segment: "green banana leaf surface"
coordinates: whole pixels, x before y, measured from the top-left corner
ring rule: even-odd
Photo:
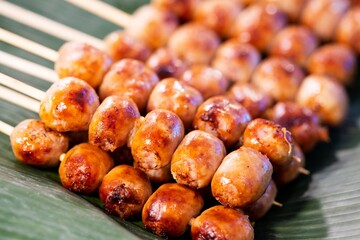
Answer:
[[[350,97],[350,109],[346,120],[342,126],[331,129],[331,142],[319,144],[314,151],[307,155],[306,168],[312,173],[308,176],[303,175],[280,191],[276,200],[284,204],[282,208],[274,206],[264,218],[254,224],[256,239],[360,239],[360,80],[357,76],[352,87],[347,89]],[[124,221],[105,212],[97,196],[80,196],[66,190],[61,186],[56,169],[44,170],[25,165],[16,160],[12,152],[8,136],[0,132],[0,239],[161,239],[143,229],[141,220]],[[119,27],[61,0],[12,0],[11,2],[40,14],[97,37],[102,38]],[[9,30],[29,39],[56,50],[65,42],[0,15],[0,27]],[[0,99],[0,120],[14,126],[24,119],[39,118],[37,114]],[[11,76],[45,91],[51,84],[0,64],[0,72]],[[53,63],[0,41],[1,50],[53,69]],[[140,6],[149,2],[144,0],[107,0],[108,3],[130,13]],[[180,239],[190,239],[188,233]]]

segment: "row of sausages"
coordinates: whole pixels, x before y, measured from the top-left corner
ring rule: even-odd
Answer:
[[[234,1],[178,1],[154,0],[151,6],[144,6],[134,13],[134,21],[127,29],[109,34],[106,38],[107,54],[83,43],[67,43],[59,51],[59,60],[54,64],[60,80],[51,86],[41,104],[39,112],[41,120],[25,120],[16,127],[11,135],[11,143],[15,156],[21,161],[35,166],[56,167],[61,157],[59,172],[62,185],[75,192],[88,194],[98,190],[106,210],[125,219],[141,214],[145,227],[160,236],[175,237],[182,235],[190,224],[192,239],[253,239],[255,234],[249,220],[257,220],[266,213],[274,201],[278,186],[284,185],[297,177],[305,163],[303,151],[308,152],[320,141],[328,141],[328,129],[321,124],[337,126],[345,119],[348,101],[344,86],[350,84],[356,67],[356,57],[353,50],[358,51],[354,38],[358,24],[352,24],[350,34],[348,21],[353,21],[359,9],[346,0],[326,1],[264,1],[275,3],[270,5],[254,4],[243,9],[244,0]],[[326,41],[336,36],[338,41],[348,45],[328,44],[318,47],[320,41]],[[303,25],[285,26],[288,18],[295,23],[300,18]],[[85,140],[76,141],[70,137],[79,135],[85,131]],[[208,200],[216,205],[200,213]],[[195,20],[179,26],[179,20]],[[121,153],[115,159],[108,152]],[[118,163],[120,158],[133,166]],[[270,55],[261,61],[261,53]],[[326,20],[326,28],[318,28]],[[314,20],[313,15],[322,21]],[[307,77],[304,68],[310,73]]]

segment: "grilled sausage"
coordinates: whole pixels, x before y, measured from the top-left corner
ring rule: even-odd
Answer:
[[[318,40],[314,32],[313,32],[308,28],[304,26],[300,25],[293,25],[285,28],[278,33],[275,37],[270,47],[269,52],[270,56],[280,56],[285,57],[289,59],[302,66],[306,66],[307,60],[311,53],[317,48],[318,44]]]
[[[254,202],[259,199],[266,189],[271,179],[273,168],[268,158],[255,149],[247,147],[240,147],[240,148],[228,154],[223,160],[221,164],[215,173],[212,180],[211,185],[213,196],[223,205],[231,207],[240,208],[244,207]]]
[[[294,100],[295,96],[302,81],[304,77],[304,73],[300,66],[284,57],[269,57],[261,62],[255,70],[252,77],[251,81],[257,88],[277,101]]]
[[[93,88],[88,84],[86,82],[76,78],[68,77],[55,82],[46,92],[44,99],[40,103],[39,115],[42,121],[50,128],[60,132],[75,131],[88,130],[89,125],[94,113],[99,105],[99,101],[98,96]]]
[[[228,92],[228,95],[233,98],[238,102],[245,107],[252,118],[256,118],[261,116],[265,111],[268,107],[270,107],[272,103],[272,99],[266,94],[257,89],[254,85],[250,83],[245,83],[239,82],[231,86]]]
[[[140,40],[132,36],[126,32],[121,30],[112,32],[105,37],[104,41],[106,45],[106,49],[107,53],[111,56],[114,61],[118,61],[125,58],[131,58],[139,60],[144,61],[150,56],[151,52],[150,48],[144,43]]]
[[[147,112],[157,109],[163,109],[171,111],[178,115],[183,122],[185,128],[188,129],[191,125],[194,119],[195,114],[197,109],[203,101],[201,93],[196,89],[181,82],[174,78],[167,78],[159,82],[154,88],[150,95],[147,105]]]
[[[255,221],[261,218],[269,211],[272,206],[274,201],[277,194],[277,188],[275,182],[271,180],[265,191],[260,198],[248,206],[244,208],[244,211],[249,217],[252,221]]]
[[[333,43],[334,44],[327,44],[322,46],[313,52],[308,61],[307,68],[310,74],[325,74],[330,76],[337,80],[341,83],[345,85],[350,85],[352,81],[354,76],[357,63],[356,57],[353,51],[345,45]]]
[[[150,5],[142,5],[131,15],[131,20],[125,29],[128,33],[146,44],[151,48],[154,49],[165,46],[168,41],[169,36],[175,31],[178,25],[178,19],[176,15],[170,11],[163,9],[156,8]]]
[[[137,106],[134,101],[127,97],[123,97],[118,95],[113,95],[106,98],[97,109],[91,121],[89,128],[89,142],[101,148],[106,151],[113,151],[118,148],[123,146],[127,143],[130,132],[134,126],[135,122],[140,116]]]
[[[279,8],[272,4],[253,4],[241,11],[237,18],[232,31],[232,36],[237,38],[239,42],[252,44],[254,46],[261,52],[265,51],[268,47],[276,33],[282,29],[285,25],[287,21],[287,17]]]
[[[130,144],[134,160],[137,164],[138,168],[143,169],[144,171],[152,169],[159,169],[169,164],[171,160],[172,156],[178,145],[184,137],[184,128],[181,119],[174,113],[167,110],[158,109],[148,113],[136,132],[135,132]]]
[[[203,206],[204,202],[200,194],[194,190],[183,185],[175,183],[168,183],[161,186],[153,193],[145,204],[142,213],[142,220],[145,226],[145,228],[158,235],[164,237],[169,237],[173,238],[181,236],[186,230],[187,226],[192,218],[198,215]]]
[[[169,49],[165,48],[160,48],[153,52],[153,53],[148,59],[145,64],[154,71],[155,71],[159,78],[162,79],[172,77],[176,78],[180,78],[183,72],[187,69],[188,65],[182,60],[174,55]]]
[[[193,17],[193,21],[197,22],[211,29],[216,32],[219,36],[223,37],[227,37],[230,35],[230,31],[238,15],[242,9],[242,6],[235,1],[225,1],[214,0],[210,1],[200,1],[194,10]]]
[[[210,134],[199,130],[194,130],[186,135],[174,153],[171,162],[171,172],[173,177],[177,183],[183,184],[197,189],[202,188],[210,184],[212,178],[216,170],[227,153],[224,145],[221,140]]]
[[[170,37],[168,42],[168,46],[169,50],[173,52],[175,56],[190,64],[207,64],[211,61],[220,42],[219,38],[214,31],[200,24],[196,23],[188,23],[179,27]]]
[[[310,108],[313,112],[317,114],[324,123],[328,124],[333,126],[338,125],[344,120],[347,113],[348,105],[348,97],[345,90],[344,86],[337,82],[332,78],[328,76],[324,75],[316,75],[312,74],[307,76],[302,83],[296,96],[296,103],[301,106]]]
[[[159,81],[159,79],[155,72],[150,69],[143,63],[137,60],[133,59],[123,59],[118,62],[112,66],[111,70],[106,74],[102,83],[99,89],[99,95],[101,100],[103,100],[107,97],[111,95],[117,94],[129,97],[137,104],[139,111],[141,111],[145,109],[147,101],[153,88]]]
[[[240,42],[235,38],[228,40],[221,44],[216,52],[215,57],[212,63],[212,66],[218,69],[229,79],[234,82],[242,82],[244,83],[250,81],[251,76],[254,70],[260,61],[261,57],[260,54],[256,48],[250,44]]]
[[[289,164],[279,168],[274,171],[273,178],[277,186],[282,187],[289,183],[297,178],[302,171],[300,170],[304,167],[305,163],[305,157],[302,151],[299,146],[295,143],[293,154],[296,157],[293,157]]]
[[[201,130],[210,133],[215,136],[222,140],[227,148],[231,147],[238,142],[246,126],[251,119],[250,115],[244,107],[233,99],[228,97],[222,96],[217,96],[210,98],[200,105],[196,113],[193,125],[196,130]]]
[[[100,185],[104,177],[110,170],[114,164],[113,159],[106,152],[95,146],[88,143],[82,143],[70,149],[66,154],[60,165],[59,169],[59,173],[60,179],[62,184],[65,188],[78,193],[88,194],[92,193],[96,191]]]
[[[78,78],[85,81],[89,84],[94,88],[97,88],[101,83],[104,76],[109,69],[112,63],[112,59],[106,54],[102,52],[96,48],[90,45],[85,43],[75,42],[68,42],[61,47],[58,52],[58,58],[56,61],[54,66],[59,78],[73,77]]]
[[[322,141],[328,141],[328,133],[327,128],[320,125],[320,118],[312,111],[308,108],[300,106],[293,102],[279,102],[271,109],[270,120],[271,120],[289,130],[292,134],[292,136],[296,143],[300,145],[301,149],[305,152],[309,152],[315,146],[317,142]]]
[[[351,8],[342,18],[337,29],[336,34],[336,41],[340,43],[346,44],[347,46],[351,48],[358,53],[360,53],[360,41],[357,40],[360,38],[360,23],[358,20],[360,16],[360,7],[359,5]]]
[[[253,148],[257,150],[268,157],[271,162],[275,167],[287,165],[291,160],[293,152],[293,140],[290,132],[285,128],[277,124],[272,121],[263,119],[262,118],[258,118],[251,121],[247,126],[244,132],[243,139],[243,144],[244,146]]]
[[[145,203],[152,193],[152,188],[150,182],[145,173],[140,170],[127,165],[119,165],[106,174],[99,189],[99,195],[100,199],[105,206],[105,210],[124,219],[128,219],[132,217],[140,214]]]
[[[188,85],[193,87],[199,91],[203,95],[203,99],[207,99],[213,96],[224,94],[227,89],[229,85],[229,81],[222,73],[222,72],[217,69],[211,67],[207,65],[200,64],[192,65],[192,66],[184,72],[180,79],[180,80]]]
[[[321,0],[313,1],[309,0],[305,6],[302,12],[301,19],[300,18],[301,23],[313,30],[317,34],[319,38],[325,41],[331,40],[334,36],[336,30],[341,19],[349,8],[350,6],[350,0]]]
[[[28,119],[20,122],[13,130],[10,136],[11,147],[16,158],[26,164],[42,167],[52,167],[56,166],[60,163],[59,159],[61,154],[67,151],[69,144],[69,138],[63,134],[50,129],[40,120]]]
[[[224,240],[226,239],[231,240],[250,240],[254,239],[254,230],[249,220],[248,216],[244,214],[241,210],[237,210],[219,205],[217,205],[205,210],[204,212],[192,221],[191,228],[191,236],[193,240],[203,240],[218,239]]]

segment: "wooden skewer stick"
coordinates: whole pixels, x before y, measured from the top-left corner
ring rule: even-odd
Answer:
[[[4,99],[4,100],[12,103],[37,113],[39,111],[40,103],[39,101],[35,100],[34,99],[23,95],[23,94],[10,90],[7,88],[0,86],[0,90],[1,94],[0,93],[0,98]]]
[[[310,175],[310,171],[306,169],[301,167],[302,168],[299,168],[298,172],[305,175]]]
[[[9,31],[2,29],[0,29],[0,39],[5,42],[12,45],[25,50],[29,52],[42,57],[52,62],[56,61],[58,57],[58,53],[54,50],[46,47],[37,43],[22,37]]]
[[[2,51],[0,51],[0,64],[2,64],[8,67],[12,68],[21,72],[23,72],[35,77],[42,79],[49,82],[54,82],[59,79],[58,78],[57,74],[53,70],[38,64],[29,61],[7,53]]]
[[[47,18],[23,8],[11,3],[4,1],[0,1],[0,13],[4,16],[14,20],[31,27],[39,30],[66,41],[83,41],[88,43],[100,49],[106,49],[103,41],[92,36],[57,22]]]
[[[292,156],[293,160],[297,161],[299,163],[303,162],[301,161],[303,160],[299,157],[294,155]]]
[[[21,93],[40,101],[44,98],[45,94],[46,93],[36,88],[22,82],[4,74],[0,73],[0,83],[6,86],[15,90],[16,90],[20,89]]]
[[[66,0],[66,1],[79,7],[94,14],[107,20],[121,27],[125,27],[130,25],[131,20],[131,16],[123,11],[117,8],[107,4],[98,0],[86,0],[88,1],[80,0]]]
[[[272,203],[274,205],[278,207],[283,207],[283,204],[274,200]]]
[[[10,125],[0,120],[0,132],[1,132],[9,136],[10,136],[14,128],[15,127],[13,127]]]

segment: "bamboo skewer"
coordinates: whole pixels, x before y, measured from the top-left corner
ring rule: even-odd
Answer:
[[[0,1],[0,14],[4,15],[4,16],[36,29],[37,29],[53,36],[57,37],[66,41],[83,41],[88,43],[100,49],[104,49],[105,47],[103,41],[99,39],[87,34],[52,20],[30,11],[11,3],[4,1]]]
[[[30,75],[44,80],[50,82],[54,82],[59,79],[58,78],[57,74],[53,70],[43,66],[15,56],[2,51],[0,51],[0,64],[2,64],[6,66],[22,72],[26,73]]]
[[[6,101],[10,102],[17,105],[34,112],[36,113],[39,111],[40,103],[39,101],[35,100],[34,99],[23,95],[23,94],[10,90],[7,88],[0,86],[0,93],[1,91],[0,97]]]
[[[112,6],[98,0],[86,0],[88,1],[80,0],[66,0],[66,1],[94,14],[107,20],[121,27],[125,27],[130,25],[131,20],[131,16],[115,7]]]
[[[0,73],[0,83],[14,90],[21,89],[21,93],[40,101],[44,98],[45,94],[46,93],[36,88],[22,82],[4,74]]]
[[[20,36],[4,29],[0,29],[0,39],[5,42],[27,51],[34,54],[53,62],[57,60],[58,56],[58,53],[54,50],[46,47],[42,45]]]
[[[10,136],[14,128],[15,127],[13,127],[10,125],[0,120],[0,132],[1,132],[9,136]]]

